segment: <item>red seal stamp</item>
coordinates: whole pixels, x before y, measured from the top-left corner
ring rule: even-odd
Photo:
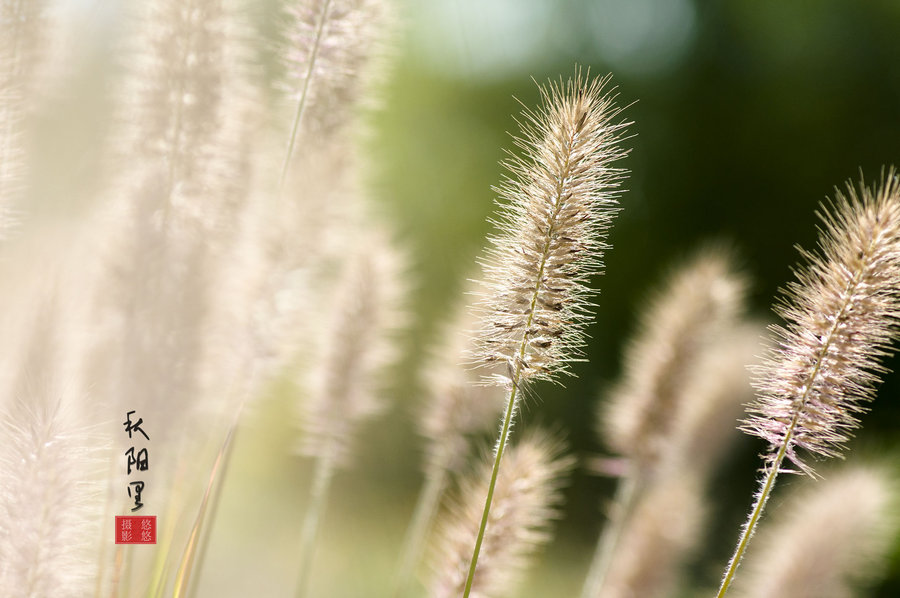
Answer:
[[[156,516],[115,516],[115,544],[156,544],[157,540],[156,525]]]

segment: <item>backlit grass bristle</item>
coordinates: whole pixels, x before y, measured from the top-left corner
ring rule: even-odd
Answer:
[[[312,135],[317,144],[333,141],[339,129],[351,129],[354,113],[368,98],[374,75],[380,70],[376,64],[384,53],[392,19],[390,3],[384,0],[287,0],[284,4],[280,58],[284,72],[279,86],[289,107],[290,121],[285,123],[290,132],[282,168],[281,181],[283,185],[297,153],[297,142],[301,137]]]
[[[48,3],[44,0],[13,0],[0,2],[0,242],[9,234],[9,230],[17,224],[17,213],[24,207],[18,204],[25,189],[26,165],[26,135],[28,118],[37,103],[34,96],[34,85],[47,42],[48,30]]]
[[[796,471],[785,466],[785,459],[803,473],[814,475],[801,450],[815,457],[840,457],[878,383],[885,369],[881,362],[892,352],[891,345],[900,332],[900,183],[895,170],[890,168],[879,186],[866,188],[862,183],[858,190],[847,184],[847,196],[838,191],[836,202],[824,214],[818,254],[803,252],[808,264],[788,288],[777,310],[787,325],[772,327],[774,338],[764,362],[754,371],[758,399],[748,407],[749,416],[743,423],[742,430],[768,441],[762,480],[754,502],[720,586],[717,598],[724,597],[733,580],[780,472]]]
[[[574,465],[574,458],[563,455],[564,444],[546,432],[535,432],[525,436],[510,450],[496,484],[493,508],[487,525],[480,562],[470,594],[483,598],[512,595],[534,557],[535,552],[551,538],[550,523],[558,517],[562,501],[561,488]],[[463,594],[471,558],[471,550],[482,514],[483,500],[491,475],[491,463],[485,462],[475,476],[463,481],[456,500],[439,524],[437,545],[432,562],[433,577],[428,585],[430,598],[452,598]]]
[[[606,88],[609,78],[588,79],[578,71],[572,80],[550,84],[541,90],[542,109],[534,112],[526,109],[520,123],[522,136],[514,141],[522,155],[511,155],[505,164],[511,175],[498,189],[502,211],[497,223],[501,233],[491,239],[493,246],[484,262],[485,283],[477,309],[483,320],[477,357],[480,362],[507,364],[507,372],[494,378],[503,385],[515,380],[548,379],[566,368],[566,362],[580,358],[584,340],[583,327],[589,317],[587,299],[594,292],[587,286],[590,277],[601,270],[606,235],[617,212],[616,190],[626,173],[612,164],[629,153],[619,146],[625,123],[618,120],[621,110],[614,105],[614,97]]]
[[[776,310],[787,324],[771,328],[775,339],[765,361],[755,372],[755,386],[760,396],[748,410],[750,415],[742,429],[767,441],[770,446],[769,462],[775,460],[782,446],[785,457],[802,472],[812,472],[797,450],[821,457],[839,456],[872,395],[881,374],[885,371],[882,360],[892,352],[891,343],[897,337],[900,314],[900,180],[892,168],[877,188],[847,186],[847,194],[839,192],[833,208],[822,214],[823,227],[819,254],[803,252],[809,264],[797,274],[798,280],[790,285]]]
[[[7,404],[1,413],[0,436],[3,440],[0,451],[0,586],[17,596],[84,596],[90,594],[99,565],[91,560],[98,545],[98,516],[102,510],[102,497],[96,475],[102,471],[99,436],[86,425],[80,413],[80,399],[51,380],[34,380],[27,394],[21,394]]]

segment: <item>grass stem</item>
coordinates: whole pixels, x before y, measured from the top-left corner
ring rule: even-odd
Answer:
[[[328,455],[320,457],[316,461],[310,501],[304,520],[301,536],[301,555],[300,572],[296,594],[298,598],[305,598],[308,591],[309,579],[314,553],[315,541],[318,534],[319,522],[325,507],[332,477],[334,473],[334,460]]]
[[[491,478],[480,525],[467,577],[464,594],[464,598],[469,598],[479,555],[483,541],[502,457],[507,441],[516,405],[518,385],[521,374],[521,366],[518,366],[512,382],[510,396],[506,410],[500,436],[497,444]]]
[[[210,527],[203,524],[214,518],[212,513],[218,504],[223,477],[218,474],[225,471],[229,462],[234,438],[236,431],[236,426],[232,426],[228,431],[222,446],[217,455],[196,517],[176,577],[173,598],[182,598],[188,595],[191,587],[192,574],[195,569],[199,570],[199,565],[205,553],[206,537],[204,533]]]
[[[401,553],[401,557],[393,588],[392,595],[396,598],[400,598],[408,592],[410,582],[414,574],[414,570],[420,557],[427,533],[431,526],[447,481],[447,470],[440,461],[437,466],[433,466],[426,476],[424,485],[419,495],[412,519],[406,535]]]
[[[304,113],[309,92],[310,81],[313,75],[321,44],[325,26],[328,19],[328,13],[330,8],[331,0],[324,0],[318,19],[315,36],[308,60],[307,67],[294,119],[280,178],[279,189],[283,189],[293,154],[296,141]]]
[[[595,598],[600,595],[615,554],[615,551],[642,492],[644,484],[642,474],[634,467],[630,467],[628,472],[620,481],[617,488],[608,523],[604,528],[598,543],[582,592],[582,598]]]
[[[728,565],[720,588],[715,598],[723,598],[734,578],[741,559],[754,532],[773,488],[789,443],[785,442],[771,465],[768,473],[763,480],[747,522],[744,527],[738,545]]]

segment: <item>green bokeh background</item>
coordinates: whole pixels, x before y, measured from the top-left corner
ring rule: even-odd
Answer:
[[[339,474],[323,527],[312,594],[323,596],[376,596],[389,576],[419,485],[422,444],[415,431],[414,414],[422,395],[417,369],[419,358],[435,340],[437,326],[459,303],[466,278],[478,276],[475,259],[484,246],[503,157],[519,106],[538,103],[537,82],[571,76],[577,63],[597,74],[612,72],[633,133],[631,156],[622,164],[631,171],[599,289],[587,363],[578,364],[564,387],[541,384],[523,410],[523,427],[537,421],[565,429],[574,451],[583,457],[603,450],[591,427],[600,391],[620,374],[622,350],[646,296],[667,270],[707,240],[731,242],[752,282],[753,314],[771,320],[770,305],[799,259],[794,245],[815,246],[817,207],[847,180],[877,180],[884,165],[900,164],[900,1],[681,0],[681,40],[666,47],[666,0],[484,2],[446,0],[435,4],[411,0],[400,6],[400,26],[391,70],[366,145],[374,164],[371,185],[375,202],[413,258],[412,331],[404,343],[406,359],[392,378],[392,410],[363,431],[361,456],[352,471]],[[247,422],[221,508],[222,526],[216,529],[202,587],[212,592],[249,586],[279,596],[291,579],[310,466],[276,449],[291,444],[286,388]],[[567,495],[566,516],[522,596],[571,595],[579,590],[602,521],[601,506],[612,490],[611,482],[578,473]],[[689,574],[695,588],[714,587],[729,555],[755,486],[756,454],[765,447],[749,438],[742,440],[711,488],[710,533]],[[849,456],[897,454],[900,377],[889,375]],[[874,596],[900,596],[900,557],[893,555],[890,577]],[[249,551],[272,555],[242,576],[228,566]],[[598,35],[622,19],[627,47],[612,50]],[[774,510],[795,480],[784,479],[770,504]],[[493,49],[479,32],[505,31]],[[517,26],[516,7],[539,15]],[[515,39],[528,50],[516,51]]]

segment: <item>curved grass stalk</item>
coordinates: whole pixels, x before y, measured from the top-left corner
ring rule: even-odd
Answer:
[[[98,565],[94,590],[94,598],[101,598],[102,595],[103,583],[106,573],[106,563],[108,543],[102,541],[99,548],[97,561]],[[112,518],[113,506],[112,508],[113,498],[112,485],[110,484],[107,489],[104,510],[103,521],[108,521]],[[108,466],[107,479],[113,479],[114,473],[118,463],[110,457]],[[120,548],[117,544],[114,548]]]
[[[125,562],[125,546],[117,544],[114,555],[114,560],[111,583],[110,596],[112,598],[119,596],[119,588],[122,581],[123,574],[127,573],[127,566]],[[127,589],[127,578],[125,585]]]
[[[603,587],[617,547],[627,525],[642,494],[643,482],[633,467],[619,482],[611,509],[611,516],[600,537],[582,592],[582,598],[594,598],[600,595]]]
[[[169,491],[169,498],[165,515],[161,517],[164,526],[158,536],[160,548],[156,551],[151,570],[151,582],[147,591],[146,595],[161,598],[164,594],[167,583],[167,576],[169,569],[169,558],[173,551],[171,550],[176,532],[177,522],[176,514],[179,510],[179,501],[174,498],[178,496],[178,489],[182,488],[187,474],[185,464],[181,463],[176,471],[175,480]],[[184,447],[184,438],[179,445]]]
[[[722,583],[716,596],[720,598],[724,597],[733,580],[740,562],[758,523],[775,483],[780,467],[785,455],[786,444],[779,453],[772,464],[772,468],[762,482],[760,491],[758,492],[747,522],[745,524],[737,547],[727,567]]]
[[[176,589],[173,596],[192,596],[196,594],[196,577],[192,575],[194,570],[201,571],[204,560],[211,530],[217,511],[225,476],[233,454],[233,449],[238,428],[246,405],[257,385],[260,374],[258,366],[255,362],[250,368],[245,389],[213,464],[205,492],[188,540],[176,578]]]
[[[516,406],[518,384],[521,376],[521,369],[517,368],[516,374],[513,379],[511,392],[502,428],[495,452],[495,457],[487,495],[480,525],[465,585],[464,598],[468,598],[471,591],[478,559],[483,541],[502,457],[509,433]]]
[[[283,189],[293,154],[296,141],[305,111],[309,90],[309,86],[315,67],[321,45],[324,30],[332,0],[324,0],[316,26],[316,31],[308,62],[305,76],[293,122],[291,132],[279,182],[279,189]]]
[[[301,536],[301,560],[300,573],[296,594],[298,598],[303,598],[307,595],[309,583],[310,572],[315,551],[315,543],[318,533],[319,523],[324,512],[331,483],[335,470],[335,464],[333,459],[327,456],[322,456],[316,460],[310,503],[305,514]]]
[[[195,568],[200,569],[198,563],[202,561],[208,525],[204,530],[204,523],[207,518],[207,512],[210,512],[210,520],[217,505],[222,485],[222,479],[219,475],[220,471],[224,472],[230,459],[236,430],[236,426],[232,426],[229,430],[216,458],[196,517],[176,576],[173,598],[180,598],[187,596],[191,587],[192,573]]]
[[[400,598],[406,595],[427,534],[431,526],[440,503],[440,499],[446,487],[447,481],[447,470],[439,461],[426,476],[424,486],[418,497],[411,522],[406,534],[401,552],[400,564],[395,579],[392,593],[395,598]]]

